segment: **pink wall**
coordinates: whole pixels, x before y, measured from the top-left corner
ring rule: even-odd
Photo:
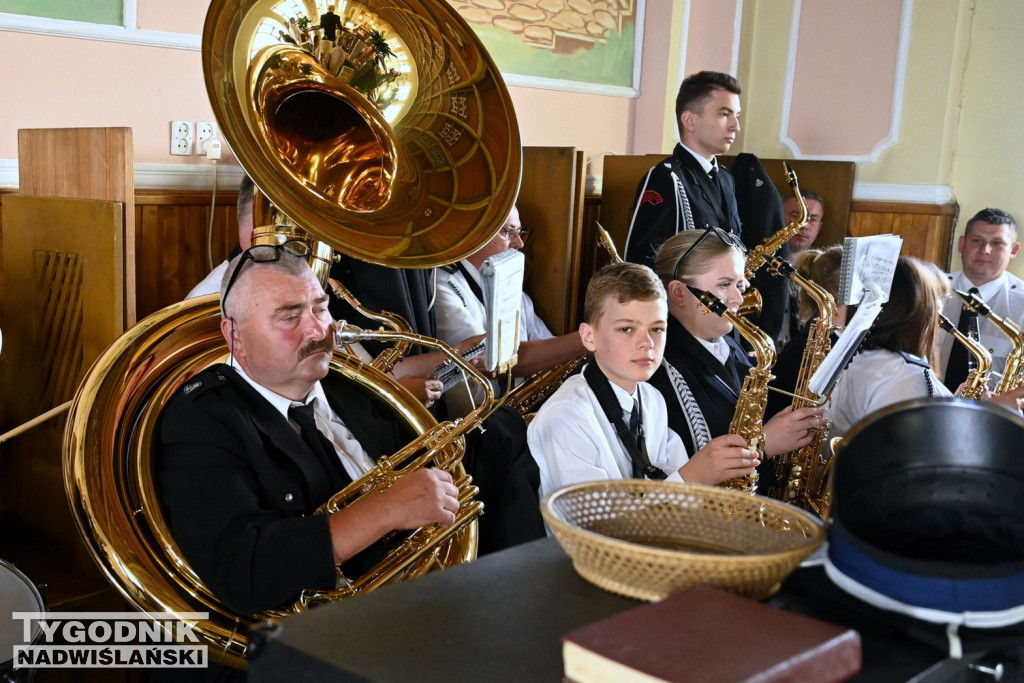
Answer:
[[[17,158],[17,130],[21,128],[127,126],[132,128],[137,162],[154,162],[172,164],[197,164],[202,157],[176,157],[169,154],[170,120],[212,121],[213,117],[204,86],[199,51],[163,48],[12,32],[0,32],[5,105],[0,108],[0,158]]]
[[[209,163],[201,156],[182,157],[169,155],[170,120],[213,121],[205,88],[199,51],[117,43],[0,30],[0,69],[4,79],[5,106],[0,107],[0,160],[17,158],[17,129],[35,127],[126,126],[133,128],[136,163],[199,165]],[[644,51],[661,62],[652,66],[646,59],[642,97],[638,99],[519,87],[510,88],[525,146],[574,146],[585,151],[588,158],[605,152],[632,153],[637,106],[651,96],[650,116],[661,115],[664,106],[665,58],[670,34],[671,4],[648,1],[647,24],[659,27],[645,40]],[[195,37],[201,33],[208,0],[138,0],[138,25],[143,34],[157,31]],[[659,121],[651,130],[661,130]]]
[[[736,75],[734,71],[734,48],[738,41],[735,30],[737,6],[736,1],[710,0],[692,0],[689,4],[688,33],[686,37],[686,48],[685,75],[703,70],[719,71]]]
[[[902,4],[888,0],[857,0],[857,2],[803,2],[800,10],[790,114],[786,133],[797,145],[802,155],[844,155],[867,156],[890,132],[899,47]]]
[[[137,0],[137,21],[139,29],[159,30],[187,34],[201,34],[209,1],[197,2],[193,0]]]

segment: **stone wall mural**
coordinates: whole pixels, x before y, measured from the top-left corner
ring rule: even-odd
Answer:
[[[639,76],[636,60],[641,48],[637,25],[643,21],[643,0],[448,0],[449,4],[474,28],[508,82],[512,84],[631,96],[635,95]]]

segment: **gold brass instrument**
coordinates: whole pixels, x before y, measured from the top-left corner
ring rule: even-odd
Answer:
[[[965,381],[957,395],[962,398],[978,399],[983,397],[986,390],[992,363],[992,356],[981,343],[958,329],[944,314],[938,313],[940,327],[955,338],[957,342],[963,344],[972,355],[976,362],[969,372]]]
[[[759,459],[763,459],[764,449],[763,419],[767,404],[768,383],[775,377],[770,373],[776,357],[774,341],[761,329],[743,317],[729,310],[723,302],[711,293],[686,285],[704,308],[731,322],[752,347],[756,358],[756,364],[750,369],[745,377],[728,433],[742,435],[750,449],[756,451]],[[758,475],[756,470],[747,475],[723,482],[722,486],[755,494],[758,481]]]
[[[470,27],[442,0],[349,0],[346,10],[354,20],[385,35],[396,65],[379,83],[404,86],[392,91],[324,69],[315,56],[295,46],[273,43],[282,20],[274,4],[259,0],[211,0],[204,28],[202,58],[208,93],[221,130],[245,170],[274,205],[327,248],[390,267],[430,267],[455,261],[475,252],[496,234],[518,195],[522,152],[511,100],[498,71]],[[65,437],[65,487],[79,530],[101,570],[134,608],[144,612],[209,613],[207,620],[188,619],[201,641],[210,646],[210,661],[245,668],[248,625],[283,613],[236,614],[211,594],[180,551],[163,516],[154,478],[155,427],[164,404],[196,373],[227,358],[216,295],[174,304],[142,321],[106,350],[87,375],[72,405]],[[449,469],[460,488],[459,523],[445,531],[427,527],[415,531],[367,577],[352,577],[346,590],[306,593],[294,609],[473,559],[476,553],[475,492],[460,463],[464,435],[494,406],[493,395],[469,419],[439,425],[421,403],[378,367],[336,350],[330,369],[387,405],[411,443],[359,480],[371,490],[385,486],[403,471],[430,463]],[[358,332],[342,327],[342,340],[382,338],[446,349],[457,364],[462,358],[438,341],[404,332],[400,320],[380,320],[389,330]],[[348,486],[321,511],[327,512],[359,495]],[[314,259],[314,271],[330,264]],[[468,363],[462,370],[480,378]],[[381,369],[398,358],[380,360]]]
[[[1007,357],[1002,376],[997,384],[993,393],[999,395],[1018,388],[1024,381],[1024,330],[1014,321],[996,314],[991,309],[979,296],[958,290],[953,290],[963,301],[963,306],[984,316],[996,326],[1000,331],[1011,339],[1012,348]]]
[[[783,161],[788,181],[798,201],[800,208],[800,215],[797,220],[793,221],[752,249],[746,256],[745,273],[746,279],[751,280],[754,275],[782,246],[796,235],[803,226],[807,224],[809,216],[806,204],[800,192],[797,176],[788,163]]]
[[[775,472],[782,485],[770,488],[767,495],[802,508],[825,519],[830,505],[829,475],[831,471],[832,457],[823,454],[828,428],[826,423],[817,427],[810,443],[795,451],[779,455],[775,459]],[[772,274],[789,278],[804,290],[818,306],[818,314],[810,328],[795,386],[793,408],[822,405],[828,397],[815,395],[808,388],[810,380],[831,349],[831,335],[834,331],[837,312],[836,302],[829,292],[815,282],[802,276],[790,263],[778,256],[774,256],[769,263]]]

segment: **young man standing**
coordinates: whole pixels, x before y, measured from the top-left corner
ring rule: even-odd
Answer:
[[[734,77],[720,72],[702,71],[685,78],[677,95],[675,110],[681,141],[675,148],[673,154],[652,168],[638,186],[625,252],[625,260],[651,266],[658,249],[664,241],[681,230],[716,227],[741,235],[741,223],[737,206],[734,180],[728,170],[718,164],[717,155],[728,152],[740,130],[739,124],[741,84]]]

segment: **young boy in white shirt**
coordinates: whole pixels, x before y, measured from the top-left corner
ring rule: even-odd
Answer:
[[[528,428],[528,443],[541,472],[540,496],[564,486],[587,481],[632,478],[645,478],[713,484],[750,473],[758,463],[757,456],[738,435],[725,435],[715,439],[689,459],[680,438],[668,428],[665,401],[658,391],[646,383],[661,363],[668,315],[665,290],[659,278],[647,267],[631,263],[614,263],[602,269],[590,282],[586,293],[584,319],[579,331],[584,346],[595,356],[581,374],[569,378],[542,406]]]

